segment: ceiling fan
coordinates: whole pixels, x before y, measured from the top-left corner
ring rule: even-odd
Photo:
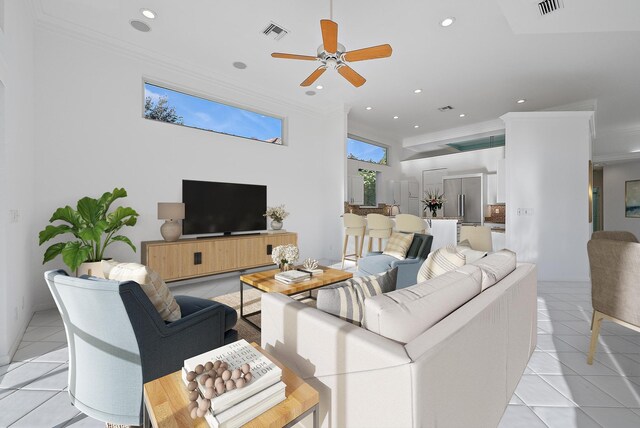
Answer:
[[[312,56],[282,53],[272,53],[271,56],[277,58],[316,61],[321,61],[321,65],[299,85],[304,87],[309,86],[313,83],[328,69],[334,69],[354,86],[360,88],[367,80],[351,68],[347,63],[366,60],[389,57],[392,53],[392,49],[390,45],[386,44],[350,51],[346,51],[345,47],[338,42],[338,24],[332,20],[324,19],[320,21],[323,43],[317,50],[317,56]]]

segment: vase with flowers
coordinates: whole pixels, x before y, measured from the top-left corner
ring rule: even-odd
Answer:
[[[280,230],[283,225],[283,220],[290,214],[285,209],[285,204],[279,206],[273,207],[268,207],[266,213],[262,216],[268,217],[272,219],[271,224],[271,230]]]
[[[289,270],[293,268],[293,264],[298,260],[299,256],[299,250],[295,245],[290,244],[277,246],[272,250],[272,259],[275,264],[279,267],[281,271]]]
[[[442,208],[443,205],[446,201],[444,193],[440,193],[440,190],[436,188],[425,191],[425,197],[421,200],[424,206],[423,210],[425,211],[430,210],[432,219],[433,218],[437,217],[437,210]]]

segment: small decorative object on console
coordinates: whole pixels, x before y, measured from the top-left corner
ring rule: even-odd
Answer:
[[[297,261],[299,257],[299,250],[295,245],[289,244],[287,245],[281,245],[273,248],[272,253],[272,259],[275,264],[278,265],[281,271],[289,270],[291,267],[291,265]]]
[[[429,209],[433,218],[437,217],[437,210],[442,208],[443,205],[446,201],[444,193],[440,193],[439,189],[430,189],[427,191],[425,191],[425,196],[421,201],[424,205],[423,211]]]
[[[185,203],[158,202],[157,207],[157,218],[165,221],[161,227],[161,234],[166,242],[172,242],[177,241],[180,237],[182,233],[182,227],[179,221],[185,219]]]
[[[273,207],[268,207],[266,213],[263,215],[272,219],[271,226],[272,230],[280,230],[282,227],[282,222],[289,214],[285,209],[285,204],[279,206]]]
[[[308,258],[303,262],[302,269],[303,271],[308,272],[314,275],[322,274],[324,271],[318,267],[319,265],[318,261],[314,259]]]

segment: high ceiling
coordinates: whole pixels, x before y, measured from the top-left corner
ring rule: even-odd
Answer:
[[[314,55],[321,42],[319,19],[329,18],[329,1],[271,0],[214,1],[210,0],[34,0],[39,20],[46,25],[61,26],[197,71],[225,82],[322,111],[343,102],[350,106],[349,123],[393,136],[398,140],[494,119],[509,111],[531,111],[591,100],[597,100],[596,129],[598,140],[593,154],[604,158],[625,155],[640,148],[640,3],[636,0],[564,0],[564,8],[541,17],[535,0],[407,0],[399,2],[356,0],[334,0],[333,18],[339,25],[339,41],[350,50],[389,42],[393,48],[392,58],[353,63],[352,67],[367,79],[367,83],[357,90],[334,72],[325,72],[316,83],[324,86],[323,90],[298,86],[317,66],[315,62],[274,59],[269,54],[275,51]],[[271,21],[290,31],[279,41],[261,34]],[[147,33],[137,32],[128,23],[134,18],[148,23],[153,30]],[[140,9],[149,8],[158,13],[155,20],[142,17]],[[444,29],[439,21],[451,15],[456,23]],[[241,71],[231,65],[238,60],[248,65]],[[438,107],[453,105],[454,110],[439,112]],[[309,88],[318,92],[314,97],[304,94]],[[528,100],[522,104],[515,103],[520,98]]]

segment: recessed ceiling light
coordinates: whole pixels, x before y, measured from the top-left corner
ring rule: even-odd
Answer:
[[[310,91],[306,91],[305,94],[309,96],[313,96],[317,93],[315,91],[309,90]]]
[[[460,119],[461,118],[463,118],[467,115],[463,113],[459,114]]]
[[[393,119],[397,119],[400,117],[398,116],[394,116]]]
[[[246,69],[247,67],[246,63],[238,61],[237,61],[233,63],[233,66],[238,69]]]
[[[455,21],[455,17],[448,17],[444,19],[443,19],[440,24],[443,27],[447,27],[452,25]]]
[[[372,107],[368,106],[367,105],[366,110],[372,110]]]
[[[322,85],[318,85],[317,84],[316,89],[321,90],[323,89],[323,86]]]
[[[141,9],[141,11],[142,15],[149,19],[155,19],[157,15],[156,14],[155,12],[149,9]]]
[[[130,25],[135,29],[142,32],[149,32],[152,28],[147,24],[141,21],[137,20],[132,20],[131,22],[130,20]]]
[[[418,94],[422,92],[422,89],[415,89],[414,92],[416,94]]]
[[[526,99],[520,99],[516,101],[518,102],[516,103],[521,104],[526,102]]]
[[[414,125],[414,128],[417,128],[415,129],[419,128],[419,125]]]

